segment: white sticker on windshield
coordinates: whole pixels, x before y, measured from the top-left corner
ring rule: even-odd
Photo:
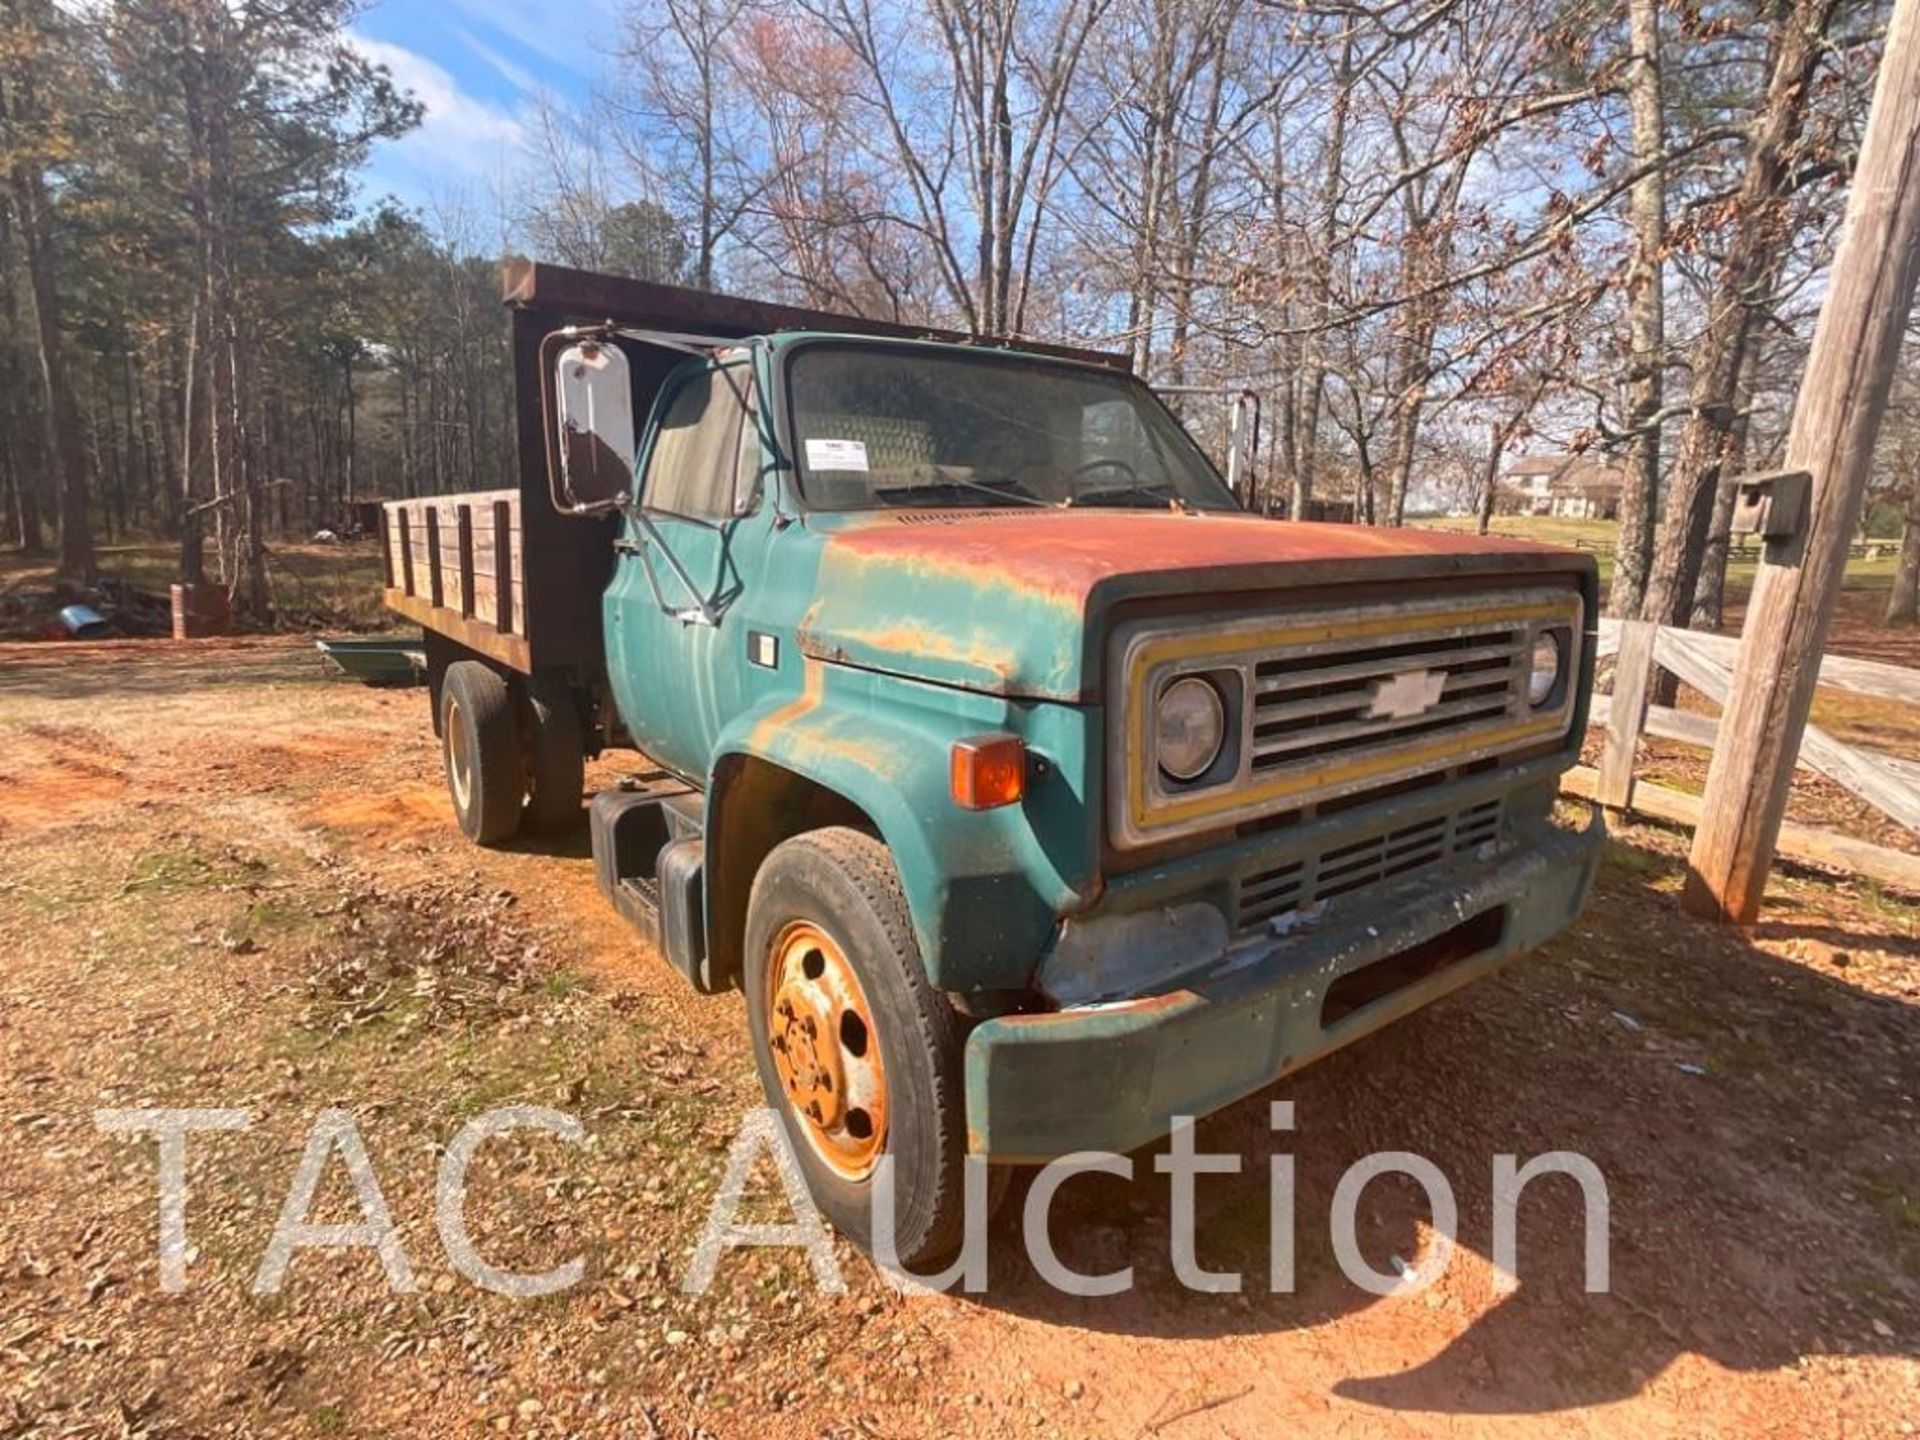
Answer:
[[[857,440],[822,438],[810,438],[805,441],[807,463],[809,470],[820,471],[867,472],[869,468],[865,443]]]

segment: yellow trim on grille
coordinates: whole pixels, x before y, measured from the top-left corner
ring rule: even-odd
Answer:
[[[1516,744],[1563,730],[1572,696],[1556,711],[1498,731],[1468,730],[1419,749],[1359,757],[1248,787],[1223,785],[1217,790],[1153,807],[1147,803],[1146,782],[1152,760],[1147,747],[1145,689],[1148,672],[1163,662],[1216,654],[1222,661],[1254,651],[1389,636],[1415,636],[1428,631],[1541,620],[1578,621],[1581,602],[1572,594],[1559,601],[1290,625],[1229,637],[1203,631],[1165,637],[1142,644],[1130,659],[1128,724],[1134,762],[1128,765],[1128,802],[1133,825],[1144,831],[1218,813],[1242,810],[1274,800],[1429,764],[1484,747]],[[1252,706],[1255,697],[1249,692],[1242,704]]]

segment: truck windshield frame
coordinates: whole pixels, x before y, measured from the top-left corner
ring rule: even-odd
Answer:
[[[834,337],[797,343],[787,349],[780,366],[781,400],[797,498],[807,510],[832,512],[894,509],[1071,508],[1237,511],[1241,508],[1215,467],[1151,388],[1130,374],[1012,352]]]

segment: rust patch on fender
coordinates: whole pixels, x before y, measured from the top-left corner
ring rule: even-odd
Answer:
[[[838,717],[828,716],[822,724],[794,729],[796,723],[820,709],[826,669],[825,662],[810,655],[803,659],[803,693],[762,718],[749,733],[748,744],[753,752],[768,759],[811,757],[827,757],[846,761],[881,775],[896,778],[902,771],[899,755],[874,746],[860,737],[843,737],[832,730]]]
[[[770,713],[755,725],[750,735],[750,743],[754,751],[763,753],[787,725],[816,709],[820,706],[824,677],[824,667],[819,660],[803,657],[802,690],[800,695]]]
[[[853,643],[881,652],[937,660],[986,672],[1004,683],[1012,681],[1018,662],[1003,640],[977,629],[964,638],[923,625],[909,624],[878,630],[844,630],[838,633],[836,651],[842,657],[846,651],[838,647]],[[802,633],[801,644],[825,645],[815,637]]]
[[[1149,996],[1081,1005],[1057,1011],[1001,1016],[993,1022],[1015,1030],[1040,1029],[1063,1023],[1084,1023],[1088,1021],[1126,1021],[1145,1018],[1186,1008],[1198,1000],[1194,991],[1184,988]]]

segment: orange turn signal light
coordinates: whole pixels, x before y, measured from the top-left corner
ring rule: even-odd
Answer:
[[[954,742],[951,753],[951,791],[954,802],[964,809],[983,810],[1015,803],[1023,797],[1026,777],[1026,747],[1020,737],[1009,735],[988,735]]]

